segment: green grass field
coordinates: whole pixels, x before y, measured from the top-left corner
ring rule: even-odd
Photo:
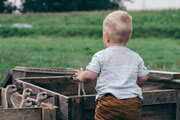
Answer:
[[[4,80],[9,70],[16,66],[48,67],[69,67],[74,68],[85,67],[90,61],[93,54],[98,51],[104,48],[101,35],[101,26],[104,16],[111,11],[103,11],[101,12],[83,12],[79,13],[75,12],[69,13],[41,14],[29,14],[20,16],[18,15],[0,15],[0,24],[7,27],[1,27],[0,30],[0,71],[0,83]],[[140,54],[144,60],[146,65],[149,69],[171,71],[175,71],[180,72],[180,38],[173,37],[168,37],[168,38],[163,35],[146,37],[147,35],[143,37],[143,33],[138,33],[142,36],[134,36],[128,43],[126,46]],[[169,32],[167,28],[171,29],[171,27],[180,30],[180,22],[179,24],[180,16],[180,10],[172,12],[173,11],[166,11],[154,12],[150,11],[136,12],[129,12],[133,15],[134,25],[138,30],[138,26],[142,26],[139,31],[151,29],[149,30],[160,28],[164,31]],[[9,36],[3,37],[2,32],[8,32],[4,29],[9,29],[10,24],[17,23],[30,23],[34,26],[33,30],[39,33],[34,33],[30,34],[27,29],[27,31],[23,29],[18,29],[18,32],[15,28],[9,31],[12,32],[12,36],[8,33]],[[166,16],[170,15],[170,19],[166,19],[162,16]],[[97,36],[96,33],[97,30],[100,31]],[[147,25],[143,26],[145,23],[146,20]],[[149,31],[150,35],[153,31]],[[24,33],[26,35],[20,35]],[[17,36],[15,33],[17,32]]]
[[[101,37],[102,29],[102,23],[106,15],[112,11],[96,11],[92,12],[76,12],[62,13],[44,14],[34,14],[12,15],[4,14],[6,15],[0,15],[0,24],[2,24],[2,26],[0,30],[0,36],[4,37],[15,36],[29,36],[34,35],[57,36],[62,36],[66,37],[73,36],[86,36],[90,37],[92,36]],[[180,10],[169,10],[167,11],[146,11],[128,12],[132,15],[133,19],[133,36],[136,37],[161,37],[180,38],[180,23],[179,25],[180,17]],[[20,29],[12,28],[10,25],[14,23],[28,23],[33,25],[33,29]]]
[[[23,66],[44,67],[70,67],[74,68],[85,67],[90,61],[93,54],[99,50],[104,48],[101,38],[77,37],[66,37],[62,38],[58,37],[49,37],[39,36],[37,37],[23,37],[1,38],[0,51],[0,56],[1,54],[0,61],[0,76],[2,80],[3,80],[9,70],[15,66]],[[180,40],[170,39],[144,38],[131,39],[127,45],[131,49],[139,53],[143,58],[148,69],[160,70],[173,71],[180,71]]]

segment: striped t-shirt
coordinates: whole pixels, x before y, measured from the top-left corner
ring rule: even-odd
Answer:
[[[110,93],[119,99],[124,99],[138,97],[142,99],[142,91],[141,89],[136,83],[137,78],[145,76],[149,73],[148,72],[147,68],[144,66],[144,62],[142,58],[136,53],[126,47],[120,46],[112,46],[107,48],[96,53],[93,57],[91,61],[86,68],[87,70],[98,73],[99,75],[97,79],[96,89],[97,93],[96,99],[100,96],[102,96],[107,93]]]

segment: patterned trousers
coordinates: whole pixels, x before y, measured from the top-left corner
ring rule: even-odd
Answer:
[[[141,120],[141,112],[142,110],[141,99],[136,97],[136,98],[125,99],[119,100],[121,99],[118,99],[112,95],[111,94],[107,94],[107,95],[98,98],[98,103],[96,107],[95,114],[95,120]]]

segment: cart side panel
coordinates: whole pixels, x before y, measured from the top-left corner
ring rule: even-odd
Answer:
[[[176,90],[170,89],[168,90],[159,90],[151,91],[143,92],[144,102],[143,100],[143,105],[147,105],[158,104],[175,103],[176,103],[177,100],[176,95]]]
[[[67,76],[62,77],[62,76],[60,77],[56,76],[52,76],[50,77],[39,77],[31,78],[33,77],[26,78],[22,78],[19,80],[33,84],[37,86],[39,86],[50,90],[61,94],[64,95],[68,96],[77,95],[78,93],[78,83],[77,81],[69,80]],[[86,94],[94,94],[96,93],[95,89],[96,81],[89,81],[91,82],[84,83],[84,87]]]
[[[143,120],[175,120],[176,114],[176,92],[177,91],[169,89],[171,90],[166,90],[152,91],[144,92],[144,100],[142,108],[142,116]],[[97,103],[95,100],[95,95],[90,96],[89,94],[89,96],[73,97],[72,99],[71,110],[71,114],[72,118],[79,118],[77,119],[79,120],[92,120],[94,119],[95,109]],[[70,119],[72,120],[74,119]],[[178,118],[177,120],[179,120]]]
[[[42,117],[42,109],[40,108],[22,108],[20,109],[1,109],[0,112],[1,120],[42,120],[41,115]]]
[[[62,96],[59,96],[59,118],[62,118],[59,120],[70,120],[70,103],[71,103],[70,99]]]
[[[176,116],[175,118],[176,114],[176,104],[174,103],[170,103],[172,104],[164,104],[148,105],[144,105],[142,108],[142,120],[175,120]]]
[[[54,96],[54,97],[48,99],[42,102],[47,103],[54,105],[55,105],[55,96],[56,94],[55,93],[40,87],[34,85],[29,83],[24,82],[20,80],[15,79],[17,80],[14,81],[14,85],[15,84],[18,86],[20,86],[24,88],[31,88],[36,95],[36,96],[31,96],[31,98],[36,99],[36,98],[39,92],[44,92],[44,91]]]
[[[176,110],[176,120],[180,120],[180,90],[177,90],[177,97]]]
[[[19,86],[23,85],[24,88],[31,88],[37,95],[40,92],[45,91],[53,95],[54,97],[44,101],[42,102],[49,104],[54,105],[60,108],[58,109],[56,109],[56,119],[59,120],[69,120],[69,105],[70,103],[68,97],[66,97],[57,93],[54,92],[50,90],[45,89],[35,85],[25,82],[16,79],[15,82],[15,84]],[[33,97],[34,99],[37,97]],[[47,112],[46,110],[45,112]]]

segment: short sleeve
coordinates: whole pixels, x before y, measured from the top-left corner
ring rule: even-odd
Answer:
[[[100,54],[96,53],[92,58],[91,62],[87,65],[86,69],[88,70],[99,74],[101,70],[101,66],[100,59],[100,57],[101,59]]]
[[[144,62],[141,57],[140,62],[138,68],[138,77],[142,77],[148,75],[149,73],[147,69],[144,64]]]

